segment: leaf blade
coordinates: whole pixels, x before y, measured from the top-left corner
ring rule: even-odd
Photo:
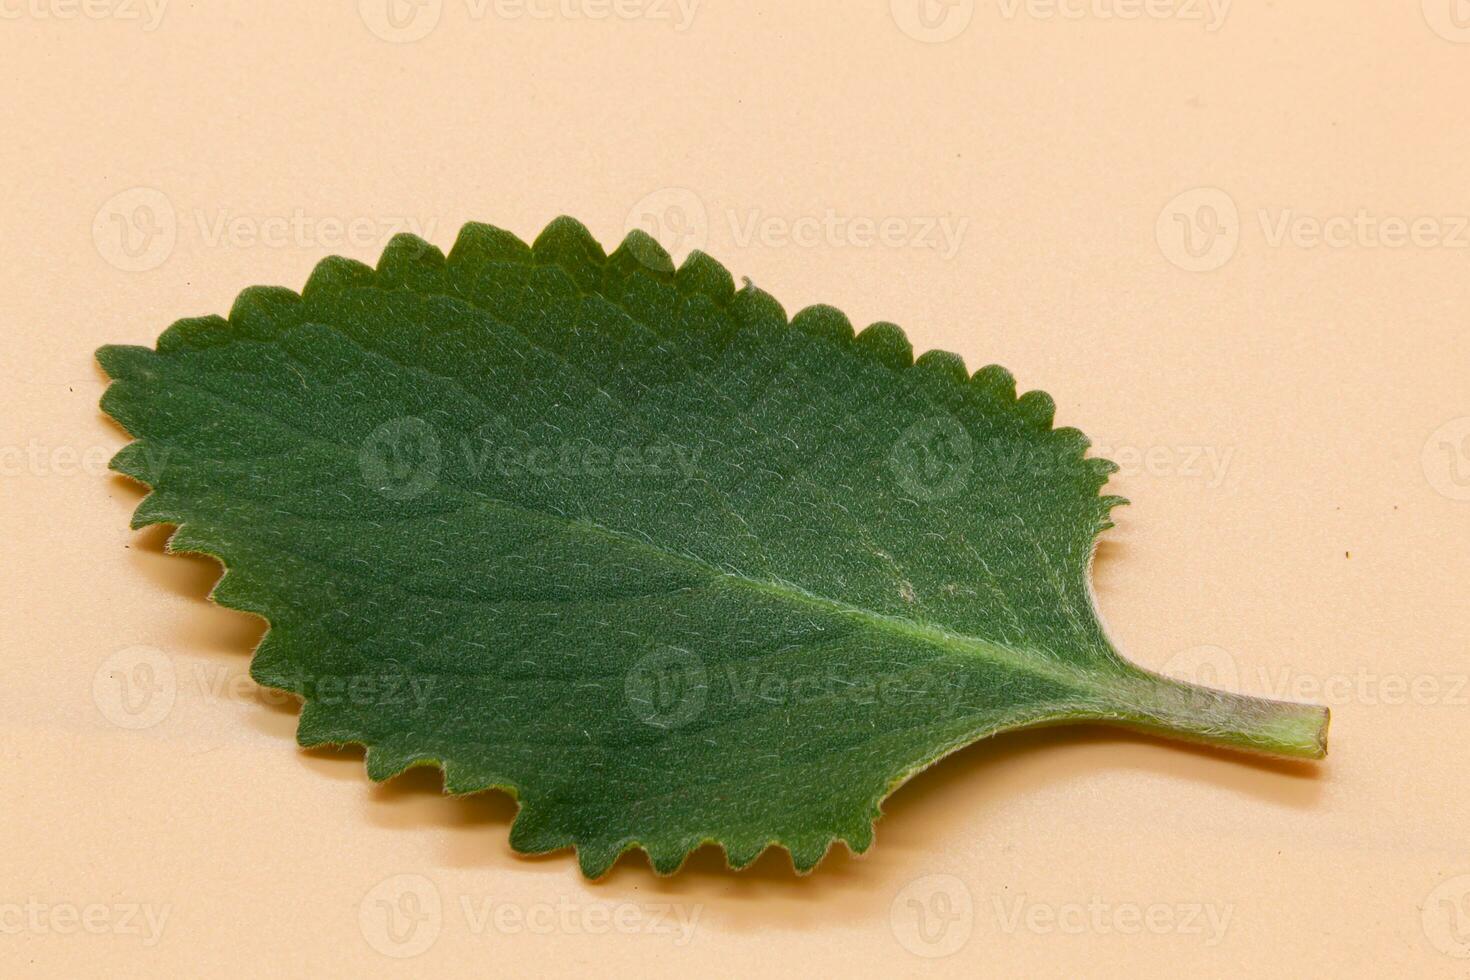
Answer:
[[[529,246],[489,226],[467,226],[448,256],[410,235],[393,240],[375,271],[340,258],[321,262],[301,294],[256,287],[242,293],[228,317],[179,321],[156,348],[105,347],[97,356],[113,380],[102,407],[138,438],[113,465],[154,487],[133,521],[179,524],[172,546],[216,555],[230,568],[214,597],[268,617],[272,627],[251,665],[257,681],[302,695],[301,744],[362,743],[375,780],[419,764],[441,764],[451,793],[507,788],[523,803],[510,838],[519,851],[577,847],[583,870],[594,877],[636,845],[666,874],[702,841],[722,842],[736,867],[778,841],[806,871],[839,839],[866,850],[882,798],[914,773],[975,738],[1026,725],[1092,718],[1220,741],[1233,715],[1260,707],[1187,697],[1116,655],[1096,618],[1087,578],[1094,543],[1120,498],[1098,495],[1112,464],[1087,458],[1081,432],[1052,428],[1052,399],[1036,391],[1017,397],[1009,372],[991,366],[969,376],[957,356],[933,351],[915,360],[901,330],[883,323],[856,334],[840,311],[815,306],[788,320],[776,301],[699,255],[675,270],[650,239],[633,235],[609,256],[576,221],[557,219]],[[1311,754],[1296,727],[1289,738],[1242,734],[1264,749]]]

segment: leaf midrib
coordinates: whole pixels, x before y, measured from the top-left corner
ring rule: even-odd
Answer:
[[[622,531],[589,521],[540,510],[470,489],[448,480],[441,483],[467,502],[572,528],[610,539],[621,546],[645,552],[670,565],[692,569],[711,578],[723,578],[751,591],[794,604],[857,620],[870,628],[963,656],[974,656],[1093,694],[1108,684],[1103,677],[1078,665],[1066,664],[1034,650],[1018,650],[986,639],[948,630],[935,624],[893,616],[818,594],[786,581],[760,579],[719,568],[706,559],[669,550]],[[266,413],[199,384],[175,376],[171,380],[258,418],[265,419],[298,436],[303,442],[321,447],[342,458],[355,458],[350,447],[319,436],[275,415]]]

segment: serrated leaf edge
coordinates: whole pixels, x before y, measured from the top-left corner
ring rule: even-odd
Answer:
[[[693,250],[677,270],[662,245],[642,231],[631,231],[612,254],[606,254],[582,223],[564,215],[553,220],[529,246],[505,230],[478,223],[465,224],[448,256],[412,233],[397,234],[384,249],[376,269],[334,255],[319,261],[300,294],[280,287],[249,287],[240,293],[227,316],[180,319],[160,336],[154,350],[161,353],[202,324],[233,329],[250,316],[257,301],[299,300],[324,278],[343,274],[370,275],[381,286],[389,259],[411,254],[439,266],[465,249],[485,246],[519,248],[528,260],[562,265],[574,277],[598,271],[613,261],[632,262],[628,270],[666,284],[701,292],[722,307],[741,301],[761,306],[787,329],[801,329],[841,344],[896,371],[918,370],[958,388],[971,384],[992,394],[1039,428],[1065,439],[1099,479],[1100,520],[1093,534],[1094,554],[1099,534],[1112,525],[1107,513],[1128,502],[1124,497],[1100,495],[1100,488],[1118,467],[1110,460],[1085,455],[1091,441],[1075,427],[1054,428],[1054,400],[1045,391],[1031,390],[1017,396],[1013,374],[994,363],[968,374],[959,354],[933,349],[914,359],[906,333],[895,324],[879,321],[855,334],[845,314],[827,305],[808,306],[788,319],[778,301],[749,281],[736,292],[728,269],[705,253]],[[1068,713],[1039,718],[1025,725],[972,733],[941,748],[932,757],[903,772],[869,802],[869,823],[865,835],[831,833],[819,852],[775,836],[748,853],[732,854],[729,842],[706,835],[671,862],[651,844],[633,838],[609,857],[590,864],[585,847],[573,839],[532,851],[516,847],[516,827],[525,810],[519,787],[511,782],[453,789],[452,759],[414,758],[400,765],[374,766],[374,745],[366,740],[302,741],[301,726],[312,699],[289,689],[303,704],[297,735],[303,747],[356,745],[364,748],[364,770],[373,782],[383,782],[416,767],[439,768],[447,795],[460,796],[492,790],[507,792],[519,805],[509,833],[512,848],[521,853],[542,854],[572,848],[584,875],[594,879],[606,875],[626,852],[643,849],[655,873],[664,877],[678,872],[697,848],[710,843],[723,849],[728,869],[743,870],[773,846],[786,849],[798,876],[811,873],[839,841],[859,857],[873,847],[883,802],[910,779],[959,750],[998,733],[1073,721]],[[154,486],[129,460],[147,441],[136,437],[114,455],[108,467],[149,490],[134,510],[132,529],[159,524],[176,525],[165,543],[166,552],[200,554],[216,559],[223,569],[207,597],[218,605],[262,617],[268,627],[251,654],[251,662],[272,636],[270,613],[247,600],[248,579],[234,579],[227,556],[194,537],[188,522],[147,510]],[[1085,573],[1092,612],[1098,612],[1091,586],[1091,556]],[[106,363],[110,344],[97,351],[99,363],[111,379]],[[132,438],[133,433],[107,410],[104,391],[102,410]],[[580,247],[581,255],[568,257],[564,246]]]

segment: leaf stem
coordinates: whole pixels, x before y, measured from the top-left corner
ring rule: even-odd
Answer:
[[[1291,758],[1318,759],[1325,757],[1330,711],[1324,706],[1275,700],[1221,691],[1142,671],[1127,708],[1100,719],[1106,722],[1225,748]]]

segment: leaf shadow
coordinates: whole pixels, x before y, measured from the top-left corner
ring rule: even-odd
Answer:
[[[634,902],[659,901],[699,907],[701,916],[727,930],[755,932],[779,923],[782,928],[815,929],[838,923],[870,920],[884,913],[894,883],[945,870],[944,850],[972,832],[976,812],[1002,811],[1019,799],[1035,799],[1122,769],[1152,778],[1177,777],[1180,783],[1201,781],[1291,809],[1310,808],[1321,791],[1320,767],[1228,752],[1102,726],[1079,725],[1031,729],[998,736],[970,745],[914,777],[886,801],[874,849],[858,857],[838,844],[810,876],[796,876],[784,850],[772,847],[743,872],[728,869],[722,849],[709,844],[694,852],[678,875],[658,878],[641,852],[626,853],[607,876],[595,882],[584,882],[569,850],[528,857],[511,852],[506,836],[518,806],[506,792],[491,791],[458,797],[444,796],[440,771],[421,767],[370,789],[362,816],[374,826],[421,832],[426,829],[443,831],[443,866],[463,870],[509,870],[554,877],[570,888],[585,887],[599,899]],[[306,750],[300,755],[307,769],[339,779],[365,781],[360,747]],[[1139,848],[1148,848],[1147,831],[1140,830]],[[1010,839],[995,839],[994,848],[1010,846]]]

